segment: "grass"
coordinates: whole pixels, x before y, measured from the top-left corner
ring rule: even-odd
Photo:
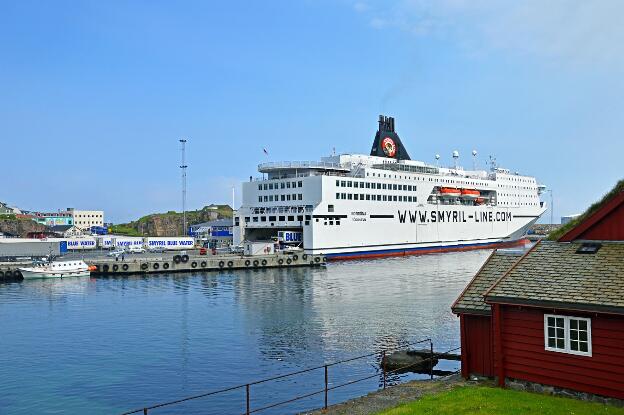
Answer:
[[[129,226],[125,225],[112,225],[110,228],[110,233],[112,234],[130,236],[144,236],[141,234],[135,229]]]
[[[379,412],[378,415],[410,415],[433,414],[440,415],[451,414],[455,415],[470,414],[503,414],[516,415],[531,414],[554,415],[585,415],[603,414],[624,415],[624,408],[618,408],[598,403],[587,402],[578,400],[498,388],[484,387],[459,387],[449,391],[432,395],[427,395],[421,399],[389,410]]]

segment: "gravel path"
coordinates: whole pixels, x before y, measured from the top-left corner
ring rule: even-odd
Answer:
[[[458,374],[432,381],[414,381],[390,387],[384,390],[380,390],[358,398],[353,399],[343,403],[331,406],[326,410],[319,410],[303,413],[306,415],[371,415],[383,410],[391,408],[400,404],[418,399],[425,395],[445,391],[461,385],[474,384],[474,382],[466,382]]]

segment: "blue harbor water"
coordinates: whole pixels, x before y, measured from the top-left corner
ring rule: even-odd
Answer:
[[[257,380],[364,354],[428,337],[432,338],[436,350],[442,351],[459,346],[459,322],[448,308],[489,254],[489,250],[376,260],[330,263],[324,268],[281,269],[224,273],[167,274],[131,277],[25,281],[0,285],[0,414],[111,414]],[[251,410],[323,388],[323,369],[251,387]],[[220,414],[245,412],[244,389],[149,412],[156,414],[187,413]],[[379,372],[378,358],[374,356],[329,368],[330,386]],[[378,377],[329,392],[331,404],[377,389],[381,381]],[[260,413],[293,413],[322,406],[323,394]],[[457,362],[446,363],[445,369],[457,370]]]

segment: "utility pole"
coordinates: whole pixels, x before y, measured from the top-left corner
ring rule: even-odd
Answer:
[[[187,232],[186,217],[186,172],[187,166],[185,163],[185,148],[187,140],[185,139],[180,139],[179,141],[181,144],[181,163],[180,167],[182,171],[182,200],[183,222],[183,236],[185,236]]]

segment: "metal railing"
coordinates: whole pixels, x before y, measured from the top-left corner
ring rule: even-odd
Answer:
[[[281,162],[270,162],[262,163],[258,165],[258,170],[261,171],[265,170],[282,169],[295,169],[302,168],[306,169],[310,168],[333,169],[349,170],[338,163],[327,162],[319,161],[283,161]]]
[[[341,388],[380,376],[379,373],[351,380],[335,385],[329,386],[329,368],[358,360],[375,356],[379,358],[382,379],[381,384],[383,390],[392,385],[388,385],[388,375],[402,373],[414,366],[429,363],[429,375],[432,380],[434,376],[434,358],[459,350],[459,347],[441,353],[433,351],[433,341],[428,338],[418,341],[404,344],[399,347],[403,348],[428,343],[430,356],[420,361],[390,370],[386,370],[386,357],[388,352],[399,350],[397,347],[354,357],[322,365],[264,379],[187,397],[172,401],[156,404],[125,412],[121,415],[141,414],[148,415],[153,410],[224,393],[239,390],[245,390],[245,411],[240,415],[249,415],[287,404],[310,397],[323,394],[323,409],[328,409],[329,392]],[[269,382],[295,376],[323,369],[324,377],[324,388],[322,389],[256,408],[251,408],[251,387]]]

